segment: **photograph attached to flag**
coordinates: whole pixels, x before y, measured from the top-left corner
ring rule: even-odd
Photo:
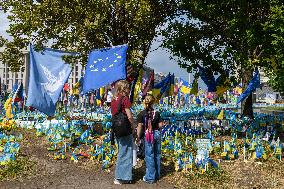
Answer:
[[[126,56],[128,45],[123,45],[121,46],[117,46],[109,48],[94,50],[89,54],[88,62],[86,68],[83,85],[83,92],[86,93],[95,90],[112,83],[118,80],[126,78]]]
[[[55,112],[56,107],[56,103],[59,97],[64,85],[68,78],[71,72],[71,65],[67,64],[63,61],[62,57],[66,55],[78,55],[75,53],[67,53],[62,51],[46,48],[42,51],[38,52],[34,50],[32,46],[30,46],[30,75],[28,92],[27,105],[37,109],[49,116],[53,116]]]

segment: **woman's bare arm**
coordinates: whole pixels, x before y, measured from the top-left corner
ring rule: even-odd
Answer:
[[[143,124],[142,123],[138,123],[137,130],[137,137],[139,140],[142,135],[143,129]]]

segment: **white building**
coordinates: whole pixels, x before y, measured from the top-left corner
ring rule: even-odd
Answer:
[[[283,98],[279,92],[275,92],[272,88],[268,86],[268,83],[267,83],[269,79],[265,74],[263,70],[261,70],[259,71],[260,77],[261,88],[257,88],[255,93],[256,95],[256,102],[263,103],[273,103],[282,101]]]

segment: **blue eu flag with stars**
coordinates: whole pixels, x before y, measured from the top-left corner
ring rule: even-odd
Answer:
[[[126,78],[126,71],[125,67],[126,61],[126,54],[128,46],[126,44],[121,46],[117,46],[110,48],[101,49],[92,51],[89,55],[88,62],[86,68],[84,79],[83,88],[83,92],[86,93],[107,85],[112,83],[118,80]]]

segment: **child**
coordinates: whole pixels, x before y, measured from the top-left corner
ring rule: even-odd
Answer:
[[[163,123],[160,116],[160,113],[156,111],[152,107],[155,101],[154,97],[152,95],[148,94],[144,98],[143,102],[145,109],[141,112],[139,114],[137,119],[138,125],[137,130],[138,140],[141,139],[145,139],[145,153],[146,173],[144,177],[143,176],[143,181],[147,182],[148,183],[153,183],[157,181],[160,177],[161,152],[161,134],[160,129],[163,125]]]

